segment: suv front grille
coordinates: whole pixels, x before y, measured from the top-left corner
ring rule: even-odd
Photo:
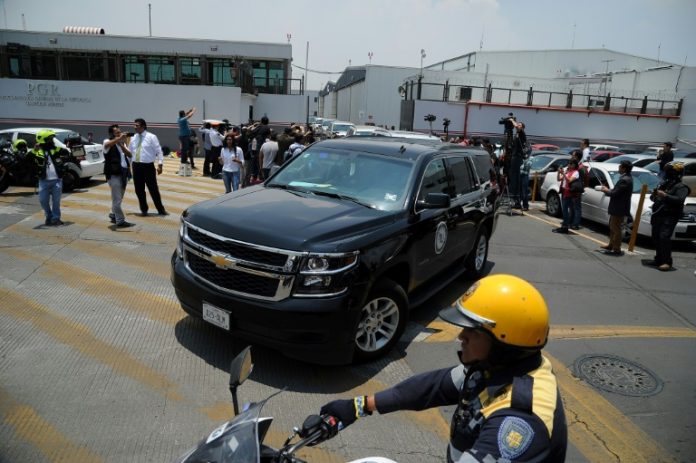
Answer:
[[[227,290],[259,296],[267,298],[271,298],[275,296],[278,288],[279,280],[232,269],[219,268],[213,263],[191,252],[186,251],[186,261],[191,271],[200,277],[214,285]]]
[[[208,249],[221,253],[226,254],[236,259],[278,267],[282,267],[287,263],[288,255],[263,250],[250,247],[240,243],[229,241],[224,241],[197,230],[189,226],[187,229],[188,238],[193,242]]]

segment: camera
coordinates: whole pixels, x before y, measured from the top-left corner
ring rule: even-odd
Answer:
[[[516,120],[513,114],[514,113],[510,113],[506,116],[500,118],[498,123],[505,126],[505,131],[512,131],[514,127]]]
[[[78,147],[83,145],[82,139],[80,135],[76,133],[72,133],[63,140],[64,144],[68,147]]]
[[[429,115],[424,116],[424,120],[428,122],[433,122],[436,120],[436,116],[432,114],[427,114]]]

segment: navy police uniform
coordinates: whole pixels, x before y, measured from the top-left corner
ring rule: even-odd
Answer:
[[[539,462],[564,462],[567,445],[567,426],[555,375],[548,360],[538,352],[518,362],[514,366],[498,370],[486,370],[473,367],[468,370],[463,365],[420,374],[375,395],[375,403],[380,414],[400,410],[422,410],[439,406],[458,405],[452,419],[447,461],[457,463],[508,461]]]

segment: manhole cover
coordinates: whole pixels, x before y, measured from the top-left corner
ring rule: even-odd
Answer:
[[[653,373],[640,365],[618,357],[606,355],[587,355],[577,359],[574,364],[574,369],[577,376],[599,389],[628,396],[641,397],[655,395],[662,390],[663,382]]]

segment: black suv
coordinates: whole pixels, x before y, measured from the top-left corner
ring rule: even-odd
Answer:
[[[406,139],[332,139],[314,144],[285,164],[267,182],[194,205],[182,213],[178,246],[172,258],[172,281],[183,308],[192,316],[201,318],[249,341],[275,348],[287,355],[315,363],[338,364],[381,356],[395,344],[405,329],[409,311],[466,271],[471,279],[480,277],[486,264],[490,237],[496,226],[496,189],[492,182],[491,161],[487,153],[450,144],[422,145]]]

